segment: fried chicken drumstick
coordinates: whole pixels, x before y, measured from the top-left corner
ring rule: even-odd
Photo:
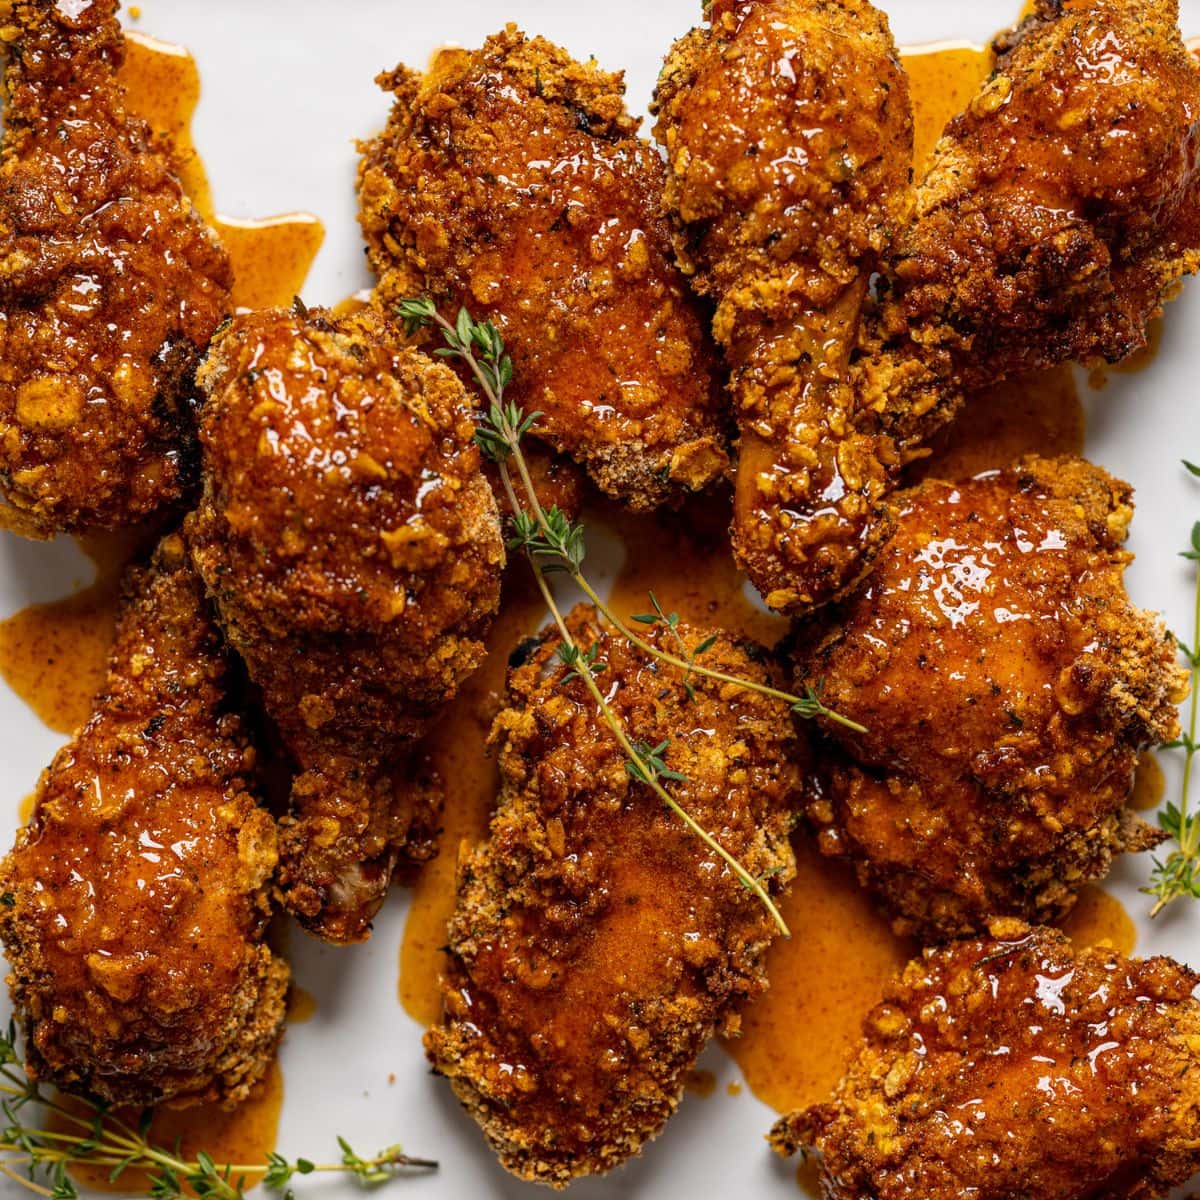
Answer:
[[[771,607],[797,613],[837,596],[863,573],[887,536],[886,512],[877,503],[899,461],[889,440],[858,426],[846,372],[871,274],[903,212],[912,155],[912,123],[907,86],[884,15],[863,0],[714,0],[706,24],[680,39],[667,58],[656,94],[657,135],[666,147],[670,174],[665,198],[682,226],[681,259],[692,266],[695,289],[718,304],[713,333],[726,353],[740,434],[733,533],[736,558]]]
[[[807,1145],[822,1151],[822,1195],[828,1200],[1010,1200],[1014,1197],[1060,1200],[1156,1200],[1200,1169],[1200,1005],[1191,995],[1200,977],[1167,958],[1129,959],[1108,948],[1075,952],[1062,934],[1009,920],[994,922],[990,936],[929,951],[909,965],[865,1023],[865,1041],[830,1103],[783,1118],[771,1138],[783,1154]]]
[[[0,491],[9,504],[5,523],[28,535],[43,537],[64,531],[133,524],[180,500],[195,477],[194,370],[215,327],[230,309],[230,265],[223,249],[184,196],[174,175],[170,149],[124,109],[124,92],[115,74],[125,49],[113,0],[67,5],[48,0],[11,0],[0,5],[0,36],[8,51],[3,83],[5,137],[0,165]]]
[[[776,930],[765,909],[716,855],[627,771],[626,759],[579,678],[565,679],[553,630],[510,675],[509,704],[494,724],[503,787],[488,840],[460,863],[458,904],[450,926],[448,967],[443,980],[444,1020],[426,1035],[427,1055],[480,1125],[506,1168],[523,1178],[563,1186],[576,1177],[606,1171],[638,1153],[675,1110],[690,1066],[713,1033],[737,1031],[736,1004],[764,988],[763,955]],[[668,785],[683,807],[757,878],[771,872],[772,891],[784,886],[794,869],[788,834],[799,782],[796,736],[786,704],[696,677],[690,702],[680,673],[654,664],[625,640],[597,629],[592,610],[580,607],[567,619],[573,637],[582,648],[597,645],[602,684],[625,727],[661,751],[677,778]],[[723,634],[705,654],[706,665],[765,681],[763,669]],[[710,633],[681,626],[678,633],[690,651]]]
[[[528,412],[539,411],[538,433],[555,449],[580,462],[600,488],[640,511],[707,486],[728,469],[720,383],[702,314],[672,258],[668,228],[661,215],[663,164],[623,105],[623,77],[578,62],[542,38],[527,39],[511,25],[475,52],[443,50],[423,78],[402,66],[379,81],[396,99],[387,129],[365,147],[359,173],[360,215],[381,302],[389,308],[411,296],[428,296],[453,311],[462,305],[500,329],[516,369],[510,393]]]
[[[337,942],[365,937],[398,861],[425,858],[435,818],[429,790],[404,761],[412,740],[484,656],[483,636],[497,607],[504,554],[496,505],[473,442],[472,403],[452,370],[403,345],[392,327],[371,308],[347,320],[300,308],[238,316],[215,341],[199,377],[207,398],[201,420],[204,497],[186,528],[195,564],[210,591],[226,634],[243,659],[301,772],[292,787],[294,815],[283,822],[280,880],[286,903],[312,931]]]
[[[1081,885],[1106,873],[1115,852],[1152,846],[1158,838],[1126,809],[1140,752],[1178,734],[1177,706],[1187,693],[1188,673],[1177,663],[1175,641],[1154,618],[1129,604],[1122,577],[1131,556],[1121,548],[1132,516],[1131,489],[1081,459],[1034,460],[957,485],[931,480],[897,497],[897,533],[858,592],[823,616],[799,656],[798,677],[815,686],[821,680],[829,707],[867,727],[868,733],[841,736],[834,725],[806,804],[824,852],[853,860],[862,881],[884,897],[902,929],[934,939],[980,929],[992,914],[1051,921],[1069,910]]]
[[[1178,34],[1176,0],[1040,0],[1032,16],[996,43],[997,69],[970,105],[946,130],[916,198],[915,213],[896,246],[876,335],[880,345],[860,364],[857,385],[864,406],[880,414],[885,428],[907,447],[917,444],[955,412],[965,392],[1017,373],[1069,361],[1117,361],[1145,345],[1148,325],[1184,275],[1200,267],[1200,73]]]
[[[243,1100],[269,1064],[282,1033],[289,968],[264,945],[270,878],[277,862],[275,824],[253,796],[254,753],[224,694],[229,664],[203,593],[177,534],[161,542],[150,567],[131,571],[105,687],[81,733],[58,754],[40,781],[33,817],[0,867],[0,934],[6,947],[14,1005],[25,1027],[28,1069],[35,1077],[121,1105]]]

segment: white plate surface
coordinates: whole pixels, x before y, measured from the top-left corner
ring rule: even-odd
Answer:
[[[319,215],[328,233],[304,293],[309,303],[334,303],[369,282],[355,218],[353,140],[375,132],[388,108],[372,78],[399,61],[421,68],[435,48],[450,41],[473,47],[508,19],[628,74],[630,108],[645,110],[664,53],[674,38],[698,20],[699,0],[610,0],[586,4],[564,0],[352,0],[336,5],[327,0],[144,0],[137,29],[187,46],[199,61],[204,91],[194,129],[222,213],[250,217],[303,208]],[[293,933],[290,953],[297,981],[316,997],[316,1017],[289,1030],[281,1053],[286,1091],[278,1148],[289,1156],[327,1157],[339,1132],[364,1152],[394,1142],[441,1160],[438,1175],[392,1183],[386,1195],[422,1200],[528,1196],[534,1189],[504,1174],[442,1081],[430,1077],[420,1048],[420,1030],[397,1002],[398,953],[408,898],[400,890],[390,899],[369,944],[347,950],[329,948]],[[1163,613],[1172,629],[1187,630],[1191,621],[1192,568],[1177,556],[1200,509],[1200,484],[1177,467],[1180,456],[1199,459],[1200,285],[1193,285],[1170,307],[1162,347],[1149,368],[1135,375],[1113,374],[1105,391],[1084,394],[1089,411],[1087,455],[1137,487],[1138,511],[1130,547],[1138,554],[1127,580],[1135,602]],[[575,1184],[570,1193],[582,1200],[715,1196],[798,1197],[794,1168],[771,1155],[762,1139],[775,1115],[747,1092],[728,1097],[723,1084],[739,1077],[735,1064],[712,1048],[701,1061],[719,1080],[712,1098],[687,1097],[676,1117],[640,1160],[604,1179]],[[69,542],[42,547],[0,534],[0,615],[87,583],[92,568]],[[16,828],[18,806],[62,740],[0,683],[0,828]],[[964,38],[982,42],[1014,18],[1014,0],[893,0],[888,14],[900,43]],[[1152,925],[1145,918],[1149,900],[1137,892],[1151,865],[1143,856],[1123,862],[1106,885],[1139,920],[1138,953],[1169,953],[1200,968],[1200,904],[1183,904]],[[336,1198],[358,1194],[351,1184],[304,1183],[302,1195]],[[1200,36],[1200,0],[1181,0],[1183,33]],[[1169,796],[1178,786],[1178,764],[1167,762]],[[0,1179],[0,1197],[24,1193]]]

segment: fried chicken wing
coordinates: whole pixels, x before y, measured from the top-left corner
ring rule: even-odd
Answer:
[[[522,1177],[563,1187],[575,1177],[606,1171],[638,1153],[676,1109],[688,1070],[713,1032],[736,1032],[738,1002],[764,988],[763,955],[776,930],[764,908],[721,861],[642,785],[631,780],[622,751],[578,678],[567,679],[555,653],[560,637],[552,630],[509,677],[509,707],[498,716],[491,739],[499,749],[502,790],[488,840],[460,863],[458,903],[450,928],[443,1021],[425,1036],[428,1056],[481,1126],[505,1168]],[[661,749],[668,768],[682,777],[666,784],[685,809],[756,877],[771,872],[770,888],[780,890],[795,869],[787,836],[800,782],[796,738],[786,704],[695,677],[690,702],[680,675],[596,626],[592,610],[579,607],[568,619],[573,638],[583,647],[596,646],[602,688],[631,735]],[[718,669],[765,680],[765,670],[725,635],[718,635],[704,662]],[[690,651],[711,633],[680,626],[679,635]]]
[[[230,307],[231,269],[223,249],[184,196],[174,173],[170,149],[127,111],[116,71],[124,51],[114,0],[67,4],[44,0],[6,2],[0,35],[8,50],[3,82],[5,137],[0,164],[0,490],[10,506],[5,523],[28,535],[43,537],[87,527],[131,525],[181,498],[195,478],[194,369],[213,331]]]
[[[212,596],[227,636],[242,657],[301,772],[293,787],[294,816],[284,821],[280,878],[286,902],[311,929],[335,941],[364,937],[398,860],[425,857],[433,820],[429,786],[404,780],[409,743],[484,657],[483,636],[497,607],[504,554],[496,505],[473,443],[472,404],[454,372],[404,345],[373,309],[340,321],[316,309],[239,315],[216,341],[198,377],[207,397],[201,424],[204,494],[187,528],[194,561]]]
[[[772,608],[795,613],[832,599],[862,575],[886,538],[887,518],[878,501],[899,462],[890,440],[858,424],[847,372],[870,276],[901,214],[912,158],[912,121],[906,80],[884,15],[863,0],[713,0],[708,24],[681,38],[667,58],[656,95],[657,135],[666,148],[670,173],[665,197],[681,226],[680,259],[691,266],[695,288],[718,303],[714,329],[730,370],[740,435],[733,534],[736,557]]]
[[[935,938],[976,930],[993,914],[1049,921],[1069,909],[1081,885],[1106,873],[1114,853],[1153,845],[1158,837],[1127,810],[1139,752],[1177,734],[1177,706],[1187,692],[1187,672],[1177,664],[1174,640],[1156,619],[1130,605],[1121,576],[1131,556],[1121,548],[1132,516],[1131,489],[1081,459],[1033,460],[959,484],[931,480],[897,497],[897,533],[861,589],[828,615],[798,656],[799,680],[822,688],[828,706],[868,727],[865,735],[829,727],[831,742],[806,804],[825,853],[850,858],[863,882],[883,895],[901,930]]]
[[[1063,934],[1006,920],[993,923],[990,936],[931,950],[909,965],[865,1023],[864,1043],[830,1103],[783,1118],[771,1135],[783,1154],[807,1145],[822,1151],[822,1193],[826,1200],[1013,1200],[1155,1200],[1200,1169],[1200,1007],[1192,995],[1200,976],[1167,958],[1129,959],[1107,947],[1074,952]]]
[[[402,66],[379,81],[396,98],[388,128],[364,147],[359,174],[360,216],[382,303],[389,305],[422,294],[496,322],[512,355],[516,378],[509,392],[530,412],[541,411],[538,432],[552,447],[582,463],[598,486],[640,511],[709,485],[728,469],[721,389],[703,315],[672,259],[668,228],[661,216],[663,164],[624,107],[622,77],[576,61],[542,38],[527,39],[511,25],[477,51],[443,50],[423,78]]]
[[[131,571],[105,686],[83,731],[59,753],[41,779],[32,820],[0,867],[0,934],[6,947],[14,1005],[26,1031],[26,1062],[33,1076],[119,1104],[242,1100],[267,1068],[282,1032],[289,971],[262,941],[270,908],[268,885],[277,860],[275,823],[253,797],[254,753],[225,693],[229,662],[178,534],[161,542],[150,568]]]
[[[864,406],[880,413],[885,427],[906,447],[918,444],[956,411],[964,392],[1020,372],[1069,361],[1116,361],[1145,345],[1148,325],[1184,275],[1200,267],[1200,73],[1179,37],[1175,0],[1039,0],[1032,17],[997,42],[997,69],[968,107],[946,130],[917,196],[914,216],[899,240],[887,272],[890,289],[881,310],[876,350],[859,365],[857,386]]]

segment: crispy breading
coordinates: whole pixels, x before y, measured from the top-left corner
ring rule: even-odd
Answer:
[[[1126,810],[1139,752],[1178,733],[1177,706],[1187,693],[1188,673],[1177,661],[1175,642],[1157,619],[1130,605],[1122,578],[1131,556],[1121,548],[1132,516],[1131,488],[1080,459],[1026,460],[1018,468],[955,484],[931,480],[897,496],[897,531],[867,582],[812,630],[796,664],[801,683],[822,686],[828,706],[868,727],[865,735],[827,726],[831,741],[806,805],[825,852],[853,860],[863,882],[883,895],[901,930],[935,938],[979,929],[992,914],[1050,920],[1067,912],[1083,884],[1106,873],[1116,852],[1153,845],[1159,837]]]
[[[666,147],[669,171],[666,199],[680,226],[679,251],[698,291],[718,303],[713,332],[726,353],[740,434],[733,533],[737,559],[773,609],[797,613],[834,598],[861,577],[887,537],[888,520],[878,498],[889,489],[899,460],[889,439],[856,421],[855,396],[846,379],[869,280],[906,203],[912,154],[912,122],[907,83],[884,15],[864,0],[716,0],[708,10],[709,23],[680,39],[668,57],[656,92],[657,135]]]
[[[437,815],[430,786],[408,779],[407,745],[484,657],[483,637],[497,608],[504,553],[496,504],[473,443],[472,404],[454,372],[414,350],[372,309],[338,321],[320,310],[295,310],[240,315],[216,340],[198,378],[208,398],[201,419],[204,497],[186,528],[195,564],[211,592],[228,638],[241,655],[301,772],[292,791],[294,814],[284,822],[280,879],[286,903],[310,929],[334,941],[364,938],[398,861],[426,858]]]
[[[1116,361],[1146,345],[1148,323],[1177,288],[1180,278],[1200,267],[1200,73],[1179,36],[1176,0],[1040,0],[1031,17],[997,42],[996,70],[964,112],[947,127],[916,197],[915,211],[886,269],[888,285],[871,354],[861,363],[857,384],[864,406],[878,411],[886,429],[907,447],[917,445],[957,410],[964,392],[1008,376],[1067,361]]]
[[[269,882],[277,861],[276,824],[253,795],[254,752],[226,694],[229,660],[178,534],[161,542],[151,567],[130,572],[107,680],[86,726],[56,757],[40,781],[33,817],[0,867],[0,934],[6,946],[14,1005],[26,1032],[26,1063],[31,1074],[70,1091],[90,1093],[118,1105],[242,1100],[266,1070],[282,1032],[289,970],[262,942],[269,911]]]
[[[460,863],[458,901],[449,932],[449,962],[443,979],[444,1019],[425,1036],[428,1056],[478,1122],[506,1168],[523,1178],[563,1186],[576,1177],[604,1172],[636,1154],[676,1110],[689,1068],[713,1033],[737,1031],[736,1005],[765,986],[762,956],[777,931],[765,909],[734,873],[642,784],[632,781],[623,753],[579,678],[569,679],[555,652],[561,636],[553,628],[510,675],[508,707],[497,717],[491,740],[498,747],[502,789],[488,840]],[[665,783],[679,803],[776,895],[795,872],[788,834],[798,797],[800,750],[787,704],[693,675],[690,700],[680,671],[654,662],[619,636],[599,630],[592,610],[581,606],[567,619],[573,638],[585,649],[596,646],[600,685],[632,739],[660,746],[668,768],[687,778]],[[704,665],[766,682],[757,654],[715,631],[678,627],[688,652],[715,635]],[[662,627],[645,635],[665,647],[677,644]]]
[[[550,445],[581,463],[601,488],[641,511],[705,487],[728,470],[721,384],[703,313],[673,262],[668,228],[661,215],[663,165],[623,105],[623,77],[580,62],[542,38],[527,39],[511,25],[476,51],[442,50],[423,77],[401,66],[378,82],[396,97],[388,127],[364,147],[359,173],[360,217],[381,300],[388,307],[409,296],[428,295],[450,312],[465,304],[478,319],[491,318],[503,333],[516,370],[510,397],[542,416],[537,430]]]
[[[1192,1177],[1200,1165],[1200,1006],[1192,995],[1200,976],[1167,958],[1131,959],[1103,946],[1076,953],[1062,933],[1006,920],[993,923],[989,936],[932,950],[910,964],[865,1022],[864,1043],[830,1103],[782,1118],[771,1139],[783,1154],[807,1145],[822,1151],[822,1194],[828,1200],[1010,1200],[1014,1197],[1059,1200],[1155,1200]]]
[[[0,491],[9,504],[4,523],[32,537],[89,527],[133,524],[182,498],[195,478],[194,370],[213,330],[230,308],[231,268],[224,250],[185,197],[174,174],[170,148],[128,112],[116,71],[125,50],[113,0],[68,5],[46,0],[19,0],[4,5],[0,36],[8,51],[3,83],[5,137],[0,165]]]

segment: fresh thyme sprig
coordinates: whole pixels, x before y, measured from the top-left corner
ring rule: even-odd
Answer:
[[[172,1151],[151,1142],[152,1109],[145,1109],[135,1124],[125,1120],[99,1099],[78,1099],[83,1111],[66,1104],[24,1072],[17,1049],[15,1025],[10,1021],[6,1034],[0,1034],[0,1109],[6,1122],[0,1133],[0,1173],[28,1190],[52,1200],[77,1200],[79,1193],[70,1169],[84,1167],[106,1171],[108,1183],[117,1183],[128,1172],[140,1172],[149,1178],[144,1194],[154,1200],[182,1200],[189,1190],[203,1200],[246,1200],[246,1189],[259,1183],[292,1199],[291,1182],[295,1176],[336,1173],[351,1177],[367,1187],[382,1183],[403,1171],[436,1169],[437,1163],[405,1155],[399,1146],[390,1147],[371,1158],[362,1158],[340,1136],[341,1161],[322,1165],[301,1157],[291,1161],[273,1152],[266,1163],[255,1165],[219,1165],[202,1150],[191,1160],[182,1158],[178,1143]],[[25,1123],[25,1112],[38,1109],[53,1116],[51,1129]]]
[[[664,786],[664,781],[686,781],[686,777],[668,768],[663,758],[670,741],[653,748],[644,743],[634,744],[595,681],[597,646],[585,652],[575,641],[545,577],[549,572],[565,571],[597,608],[627,639],[655,658],[688,668],[688,663],[669,655],[628,632],[589,585],[581,570],[586,553],[582,523],[573,523],[556,507],[546,510],[540,503],[519,443],[542,414],[525,415],[518,406],[504,401],[504,390],[514,374],[501,337],[491,322],[476,323],[464,307],[454,325],[445,320],[427,298],[403,301],[396,310],[411,334],[424,325],[439,326],[447,345],[436,352],[442,357],[459,359],[466,364],[488,400],[489,410],[475,437],[480,449],[496,464],[514,522],[514,535],[507,548],[525,553],[544,600],[562,638],[557,654],[569,670],[569,677],[579,678],[589,691],[603,719],[624,753],[628,775],[650,789],[693,833],[727,864],[741,884],[758,898],[785,937],[791,933],[762,881],[757,878],[688,812]],[[509,466],[514,465],[529,505],[520,504]],[[764,688],[749,681],[723,677],[739,686]]]
[[[1192,640],[1190,645],[1179,642],[1179,650],[1191,673],[1191,690],[1187,728],[1178,739],[1165,745],[1163,749],[1184,749],[1182,785],[1179,804],[1169,803],[1159,815],[1159,824],[1175,843],[1175,847],[1165,859],[1156,859],[1149,885],[1142,891],[1156,898],[1150,916],[1156,916],[1175,899],[1185,896],[1200,900],[1200,812],[1191,812],[1189,802],[1189,791],[1193,762],[1197,752],[1198,706],[1200,699],[1200,521],[1192,526],[1189,548],[1181,553],[1182,557],[1197,564]],[[1200,466],[1184,460],[1183,465],[1192,476],[1200,478]]]
[[[447,344],[435,353],[463,361],[480,384],[490,406],[475,436],[482,451],[502,469],[510,462],[515,466],[529,505],[517,504],[515,493],[509,496],[514,518],[514,534],[508,548],[525,550],[540,562],[542,571],[564,570],[611,626],[641,651],[682,671],[690,692],[690,677],[698,675],[787,702],[795,714],[805,719],[822,718],[864,735],[867,728],[825,706],[820,699],[820,688],[809,687],[802,697],[760,683],[711,669],[696,661],[715,643],[711,638],[683,657],[669,653],[643,639],[618,617],[591,585],[581,570],[585,555],[584,530],[581,522],[572,523],[557,507],[542,509],[520,445],[542,413],[524,414],[517,404],[504,401],[504,389],[513,377],[511,361],[504,349],[502,337],[491,322],[475,322],[464,308],[452,326],[428,299],[403,300],[396,310],[411,334],[430,324],[439,327]],[[676,629],[680,618],[663,612],[653,592],[649,596],[655,612],[633,616],[634,623],[666,625],[683,651]]]

